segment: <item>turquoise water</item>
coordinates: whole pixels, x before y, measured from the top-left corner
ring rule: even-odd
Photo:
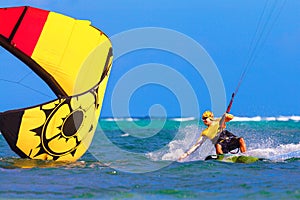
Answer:
[[[214,150],[209,141],[182,163],[175,160],[195,142],[204,126],[195,119],[189,118],[185,119],[170,119],[166,120],[160,119],[104,119],[100,121],[94,140],[88,152],[78,161],[74,163],[64,163],[39,161],[20,159],[11,151],[0,134],[0,173],[1,177],[0,198],[4,199],[9,198],[76,199],[203,199],[233,198],[238,199],[300,199],[300,177],[299,173],[300,167],[300,124],[299,120],[283,119],[279,120],[267,119],[246,119],[230,122],[227,128],[236,134],[245,138],[248,148],[247,155],[263,158],[263,160],[251,164],[235,163],[229,163],[217,161],[204,161],[206,155],[213,154]]]

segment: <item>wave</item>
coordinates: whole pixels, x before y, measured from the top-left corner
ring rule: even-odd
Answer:
[[[170,121],[184,122],[197,120],[197,118],[195,117],[173,117],[169,118],[161,117],[151,117],[153,118],[147,117],[133,117],[135,118],[127,117],[119,117],[113,118],[114,117],[110,118],[102,118],[99,120],[104,121],[109,121],[107,122],[116,121],[128,121],[128,122],[144,120],[166,120],[166,119]]]
[[[235,116],[233,120],[231,121],[242,122],[247,122],[254,121],[252,122],[269,121],[292,121],[299,122],[300,120],[300,116],[293,115],[291,116],[271,116],[267,117],[257,116],[251,117]],[[185,122],[191,121],[200,120],[199,118],[195,117],[173,117],[165,118],[155,117],[151,118],[143,117],[133,117],[135,118],[127,117],[119,117],[115,118],[111,117],[113,118],[102,118],[99,120],[104,121],[128,121],[128,122],[144,120],[159,120],[166,119],[170,121]]]
[[[237,154],[240,155],[253,156],[267,161],[278,162],[283,162],[295,158],[300,158],[300,143],[298,144],[283,144],[275,147],[269,148],[264,148],[250,149],[244,154]],[[167,151],[159,152],[148,153],[148,157],[153,160],[164,160],[175,161],[184,153],[187,146],[191,146],[187,143],[187,139],[173,141],[168,145],[169,149]],[[214,155],[215,151],[214,147],[208,139],[200,148],[184,160],[184,162],[203,160],[209,155]]]
[[[198,119],[194,117],[185,117],[183,118],[170,118],[167,120],[173,121],[184,122],[189,121],[193,121]]]
[[[292,115],[294,116],[285,116],[271,117],[273,116],[269,117],[263,117],[259,116],[251,117],[241,117],[235,116],[233,120],[231,121],[257,121],[255,122],[262,121],[296,121],[296,122],[300,121],[300,116],[296,116]]]
[[[284,161],[293,158],[300,158],[300,143],[296,144],[292,143],[290,144],[282,144],[278,146],[271,148],[263,148],[251,149],[246,153],[249,155],[267,159],[273,161]]]
[[[139,121],[143,119],[144,118],[138,118],[124,117],[119,117],[115,118],[100,118],[101,121],[106,121],[110,122],[117,121],[126,121],[130,122],[135,121]]]

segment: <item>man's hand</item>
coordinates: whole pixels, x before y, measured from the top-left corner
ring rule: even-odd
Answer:
[[[183,156],[182,154],[178,160],[179,161],[181,161],[186,158],[189,154],[188,153],[184,153]]]

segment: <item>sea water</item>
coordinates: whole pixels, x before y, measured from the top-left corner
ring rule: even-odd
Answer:
[[[300,118],[296,116],[289,117],[272,117],[264,118],[260,117],[248,118],[243,117],[227,123],[227,129],[246,140],[248,150],[246,155],[262,158],[262,160],[250,164],[221,162],[213,160],[203,161],[206,156],[214,153],[214,148],[209,140],[185,160],[178,162],[178,157],[194,144],[204,126],[198,119],[192,118],[153,119],[143,118],[136,118],[104,119],[100,120],[94,139],[88,151],[79,161],[72,163],[20,159],[9,148],[2,135],[0,135],[0,174],[1,178],[0,191],[0,199],[12,198],[16,199],[23,198],[30,199],[34,198],[45,199],[180,199],[218,199],[222,198],[243,199],[300,199]]]

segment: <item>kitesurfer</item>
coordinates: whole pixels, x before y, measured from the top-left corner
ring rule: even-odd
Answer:
[[[242,137],[238,137],[236,136],[232,133],[227,130],[225,130],[226,126],[225,126],[223,131],[221,132],[219,137],[215,145],[216,153],[216,154],[220,154],[231,153],[235,149],[239,149],[242,153],[246,152],[246,145],[244,140]],[[185,153],[178,159],[181,160],[185,158],[195,151],[199,146],[197,146],[203,138],[203,136],[208,136],[209,128],[217,119],[214,119],[214,114],[210,111],[205,111],[202,116],[202,119],[203,123],[208,127],[204,130],[203,130],[200,136],[195,145],[194,145]],[[231,114],[226,113],[225,116],[225,122],[228,122],[234,118],[235,117]]]
[[[222,127],[225,129],[221,132],[219,137],[215,146],[216,150],[216,154],[220,154],[229,153],[233,150],[235,149],[239,149],[242,153],[246,152],[246,145],[244,140],[242,137],[238,137],[236,136],[232,133],[227,130],[225,130],[226,127]],[[208,128],[212,123],[215,119],[214,118],[214,114],[210,111],[205,111],[202,116],[202,120],[203,122],[207,127],[201,134],[201,136],[205,136],[208,130]],[[231,114],[226,113],[225,116],[225,122],[228,122],[234,118],[235,117]]]

